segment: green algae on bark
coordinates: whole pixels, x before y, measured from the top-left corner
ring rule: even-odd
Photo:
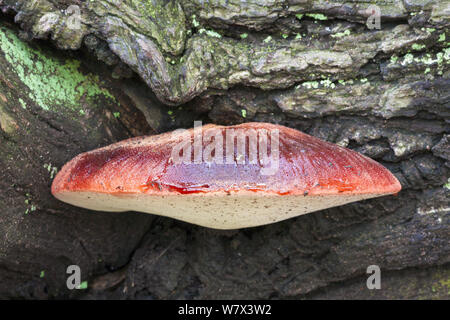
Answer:
[[[44,110],[49,111],[55,111],[55,108],[67,108],[77,112],[79,109],[83,100],[93,101],[96,97],[101,96],[114,102],[115,98],[106,89],[99,86],[100,81],[98,77],[91,74],[85,75],[78,70],[80,63],[78,60],[68,59],[63,62],[55,58],[45,56],[41,50],[31,47],[18,38],[10,29],[0,27],[0,48],[4,56],[20,79],[29,89],[28,97],[31,99]]]
[[[183,9],[178,1],[148,0],[143,1],[139,0],[123,0],[117,5],[117,1],[96,1],[87,3],[87,9],[91,10],[108,22],[108,17],[117,17],[128,27],[134,31],[147,37],[154,40],[164,53],[172,55],[178,55],[183,52],[187,34],[186,19]]]

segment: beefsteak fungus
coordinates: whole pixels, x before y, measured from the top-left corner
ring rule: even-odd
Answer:
[[[211,125],[152,136],[133,138],[79,155],[66,164],[57,175],[52,186],[52,194],[60,200],[73,205],[98,211],[138,211],[165,216],[207,227],[219,229],[235,229],[268,224],[311,212],[366,199],[397,193],[401,190],[401,185],[391,172],[375,161],[351,150],[332,144],[290,128],[266,123],[247,123],[234,126],[221,126]]]

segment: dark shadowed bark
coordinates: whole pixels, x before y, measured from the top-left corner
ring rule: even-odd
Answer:
[[[90,1],[52,0],[18,1],[0,0],[0,92],[0,297],[46,298],[51,297],[190,298],[449,298],[450,252],[449,202],[450,188],[450,156],[449,1],[402,0],[359,2],[296,0],[287,1],[195,0],[164,1],[110,0]],[[318,212],[268,226],[235,231],[216,231],[142,213],[103,213],[79,209],[57,201],[49,193],[51,182],[58,169],[75,155],[132,136],[157,133],[193,125],[193,120],[223,124],[262,121],[285,125],[363,153],[388,167],[399,179],[404,189],[396,196],[374,199]],[[65,268],[73,263],[80,266],[89,289],[75,292],[67,290]],[[382,290],[367,290],[367,266],[378,265],[382,271]],[[369,29],[366,22],[376,9],[380,11],[380,29]]]

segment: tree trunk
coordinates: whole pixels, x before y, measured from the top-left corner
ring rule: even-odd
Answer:
[[[449,189],[450,155],[449,2],[405,0],[357,2],[297,0],[288,1],[194,0],[106,0],[92,1],[60,0],[0,1],[0,95],[0,298],[50,298],[54,297],[111,298],[189,298],[448,298],[450,269]],[[217,231],[143,213],[101,213],[73,207],[55,200],[49,192],[52,179],[60,167],[77,154],[133,136],[158,133],[181,127],[192,127],[194,119],[221,124],[263,121],[285,125],[355,150],[380,162],[394,173],[404,187],[399,194],[321,211],[267,226],[234,231]],[[68,265],[80,266],[87,290],[69,290],[66,285]],[[368,290],[366,283],[369,265],[380,266],[382,290]],[[374,22],[379,16],[381,29],[370,29]]]

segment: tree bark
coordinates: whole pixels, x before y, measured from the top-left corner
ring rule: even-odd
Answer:
[[[0,297],[19,298],[81,297],[86,298],[296,298],[448,298],[450,269],[449,197],[450,193],[449,2],[404,0],[356,2],[298,0],[294,1],[182,0],[172,1],[102,0],[98,1],[54,0],[16,1],[0,0],[4,15],[0,15],[0,213]],[[192,127],[194,119],[221,124],[263,121],[286,125],[365,154],[386,166],[398,177],[404,189],[396,196],[379,198],[317,212],[272,225],[235,231],[215,231],[160,217],[138,213],[101,213],[75,208],[53,199],[49,191],[55,172],[75,155],[135,135],[153,134],[181,127]],[[67,265],[80,265],[88,290],[67,290]],[[382,290],[367,290],[367,266],[378,265],[382,273]],[[381,29],[369,29],[365,21],[379,9]]]

